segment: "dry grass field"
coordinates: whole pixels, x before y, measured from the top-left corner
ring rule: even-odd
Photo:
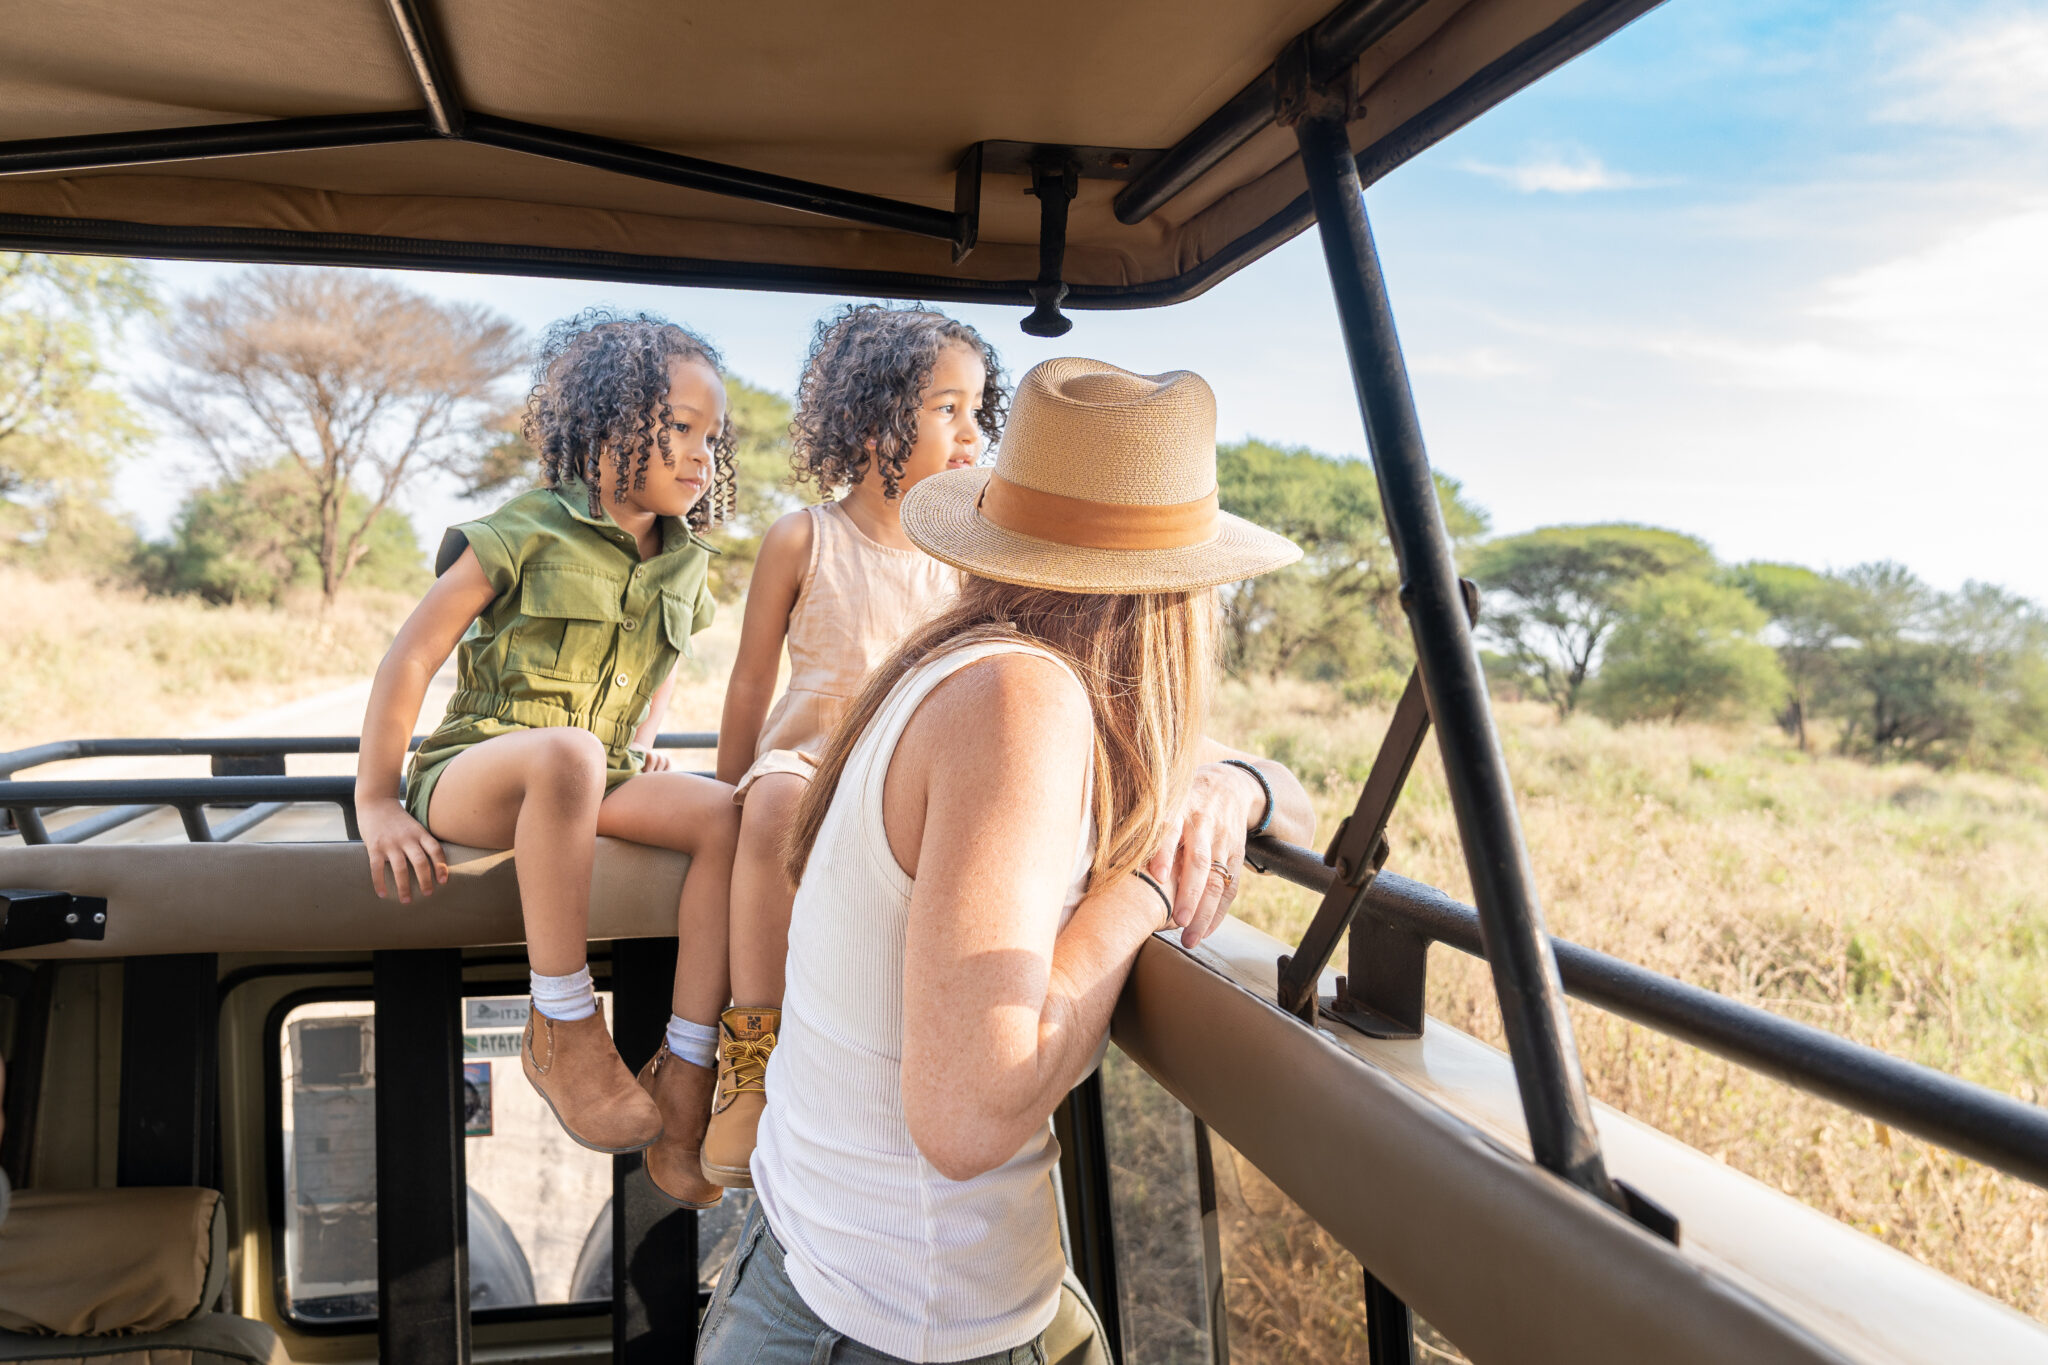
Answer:
[[[1773,729],[1650,725],[1615,729],[1589,718],[1560,724],[1543,708],[1511,705],[1501,713],[1503,739],[1552,933],[2040,1104],[2048,1097],[2048,789],[2015,780],[1800,754]],[[1572,1006],[1589,1084],[1595,1096],[2033,1316],[2048,1319],[2048,1194],[1603,1013]],[[1387,712],[1350,708],[1325,690],[1294,685],[1224,689],[1215,714],[1218,735],[1290,762],[1316,793],[1324,836],[1349,809],[1383,732]],[[1471,897],[1434,748],[1418,764],[1393,825],[1390,869]],[[1499,1044],[1498,1015],[1483,964],[1441,947],[1431,954],[1430,1013]],[[1304,1229],[1282,1237],[1270,1227],[1242,1243],[1263,1276],[1277,1256],[1354,1307],[1360,1293],[1350,1260]],[[1297,937],[1314,909],[1311,896],[1271,879],[1252,880],[1238,913],[1284,938]],[[1310,1360],[1308,1323],[1328,1305],[1305,1301],[1282,1322],[1273,1301],[1250,1335],[1275,1345],[1268,1355],[1232,1336],[1250,1358]]]
[[[51,580],[0,564],[0,668],[7,680],[5,706],[0,708],[0,751],[60,738],[192,733],[212,723],[331,685],[363,678],[373,669],[412,602],[399,594],[354,593],[323,614],[316,593],[287,609],[211,606],[188,598],[166,599],[77,579]]]
[[[2048,790],[2019,780],[1801,754],[1767,727],[1643,726],[1615,729],[1589,718],[1561,724],[1540,707],[1506,706],[1500,723],[1552,932],[2040,1104],[2048,1092]],[[2048,1194],[1601,1013],[1573,1006],[1587,1076],[1595,1096],[2035,1317],[2048,1318]],[[323,615],[313,602],[285,613],[168,601],[0,568],[0,661],[8,677],[0,749],[72,735],[194,732],[210,722],[368,674],[410,602],[361,594]],[[1356,1265],[1249,1168],[1218,1147],[1232,1316],[1231,1351],[1239,1361],[1331,1362],[1361,1357]],[[1212,725],[1219,736],[1290,762],[1317,796],[1323,838],[1351,804],[1384,730],[1386,710],[1348,706],[1332,689],[1286,683],[1222,689]],[[1470,897],[1441,774],[1432,749],[1419,764],[1393,825],[1391,869]],[[703,637],[672,702],[669,729],[714,728],[740,614],[733,608]],[[1431,1013],[1498,1043],[1498,1019],[1483,965],[1441,947],[1432,954]],[[1238,913],[1284,938],[1297,936],[1314,908],[1310,895],[1273,880],[1251,879]],[[1449,1344],[1425,1336],[1425,1359],[1457,1359]]]

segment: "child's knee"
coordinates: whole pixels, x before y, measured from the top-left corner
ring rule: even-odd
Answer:
[[[528,778],[528,792],[542,791],[560,799],[587,799],[593,804],[603,798],[609,758],[604,745],[592,732],[576,727],[551,727],[534,731],[532,760]]]
[[[802,778],[778,773],[760,777],[750,788],[742,810],[744,837],[751,839],[758,837],[778,843],[795,816],[807,785]]]

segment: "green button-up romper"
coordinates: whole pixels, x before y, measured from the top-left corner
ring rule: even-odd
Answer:
[[[646,756],[628,744],[649,711],[652,695],[691,648],[691,636],[711,623],[716,608],[706,583],[711,548],[674,518],[662,518],[663,550],[643,563],[634,538],[607,515],[590,516],[585,485],[566,483],[520,495],[489,516],[450,528],[437,556],[436,573],[444,573],[470,548],[497,594],[457,647],[458,688],[441,723],[414,754],[406,784],[407,811],[427,826],[433,788],[448,763],[463,750],[497,736],[531,728],[575,725],[595,733],[607,748],[607,791],[642,770]]]

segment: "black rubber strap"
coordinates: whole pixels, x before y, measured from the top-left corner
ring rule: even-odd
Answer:
[[[1263,813],[1256,826],[1249,831],[1248,837],[1257,837],[1265,834],[1271,825],[1275,810],[1274,793],[1269,779],[1254,763],[1242,759],[1230,758],[1221,761],[1225,764],[1239,768],[1251,775],[1259,785],[1264,795],[1265,803]]]
[[[1166,913],[1166,928],[1174,927],[1174,909],[1172,900],[1161,883],[1147,871],[1142,869],[1133,869],[1133,875],[1150,887],[1160,897]]]

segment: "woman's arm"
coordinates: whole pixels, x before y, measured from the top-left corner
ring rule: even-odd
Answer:
[[[400,902],[410,902],[409,868],[424,896],[448,876],[441,844],[403,809],[400,786],[410,737],[430,682],[468,628],[496,596],[472,550],[465,549],[459,560],[437,579],[400,629],[376,673],[363,724],[355,796],[358,826],[370,857],[373,884],[379,897],[386,895],[385,872],[388,865]]]
[[[920,1151],[948,1179],[968,1179],[1010,1159],[1045,1122],[1091,1061],[1139,946],[1166,919],[1158,895],[1136,877],[1125,877],[1085,898],[1064,930],[1058,928],[1082,817],[1083,779],[1094,736],[1088,700],[1068,673],[1044,659],[1009,654],[967,668],[938,687],[916,713],[899,744],[884,787],[885,826],[898,862],[915,878],[905,956],[902,1091],[907,1124]]]
[[[1204,738],[1198,751],[1198,763],[1186,811],[1180,826],[1175,871],[1175,923],[1183,927],[1182,944],[1193,948],[1222,921],[1237,893],[1247,835],[1265,812],[1265,791],[1252,776],[1228,761],[1234,759],[1255,763],[1272,788],[1273,812],[1267,834],[1302,845],[1314,840],[1314,811],[1304,788],[1286,767]],[[1228,877],[1216,869],[1220,863]]]
[[[729,784],[737,784],[754,762],[761,731],[773,697],[789,621],[811,553],[812,518],[801,510],[778,519],[765,535],[748,588],[742,634],[727,687],[719,730],[717,778]]]

